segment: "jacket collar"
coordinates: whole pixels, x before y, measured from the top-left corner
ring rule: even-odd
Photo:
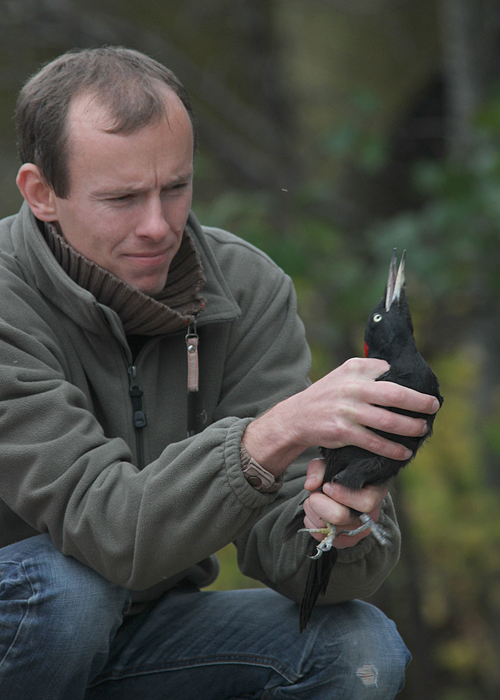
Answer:
[[[136,290],[103,268],[79,253],[66,241],[55,225],[37,222],[40,230],[58,263],[73,281],[94,295],[99,303],[114,310],[119,315],[126,335],[137,334],[149,336],[174,332],[194,323],[195,317],[205,307],[205,301],[198,293],[205,282],[200,258],[188,229],[184,231],[180,247],[171,264],[166,285],[162,291],[153,297]]]
[[[202,290],[203,296],[206,301],[205,307],[199,314],[197,318],[197,326],[220,321],[233,321],[241,315],[241,310],[230,289],[216,257],[208,242],[206,234],[193,213],[191,212],[188,219],[187,225],[200,256],[206,280],[205,284]]]
[[[23,203],[20,211],[13,223],[12,236],[16,256],[24,267],[27,265],[27,275],[31,276],[35,285],[50,301],[78,324],[93,332],[97,332],[97,326],[102,327],[102,309],[109,320],[110,314],[118,316],[120,327],[122,323],[117,311],[99,301],[93,293],[76,282],[60,265],[37,226],[37,221],[27,204]],[[229,321],[239,316],[240,310],[225,280],[217,260],[206,240],[205,234],[194,215],[190,213],[186,228],[198,254],[205,277],[205,282],[202,291],[205,307],[199,312],[198,325],[220,321]],[[181,328],[165,328],[156,332],[174,332]],[[188,322],[192,321],[193,315],[188,313],[186,317]],[[132,289],[123,283],[117,282],[125,288]],[[124,332],[141,332],[128,330]]]

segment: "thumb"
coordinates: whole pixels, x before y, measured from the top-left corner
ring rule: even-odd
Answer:
[[[325,460],[317,458],[309,462],[304,488],[310,491],[315,491],[321,487],[323,480],[325,468]]]

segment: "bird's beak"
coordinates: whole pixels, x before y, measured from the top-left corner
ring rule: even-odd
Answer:
[[[396,249],[394,247],[391,259],[386,290],[385,307],[387,313],[390,309],[395,300],[399,303],[401,292],[404,286],[405,280],[405,263],[406,251],[404,250],[400,261],[399,268],[396,267],[397,258]]]

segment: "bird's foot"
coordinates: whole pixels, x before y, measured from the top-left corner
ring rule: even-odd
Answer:
[[[325,528],[303,528],[298,531],[299,532],[318,533],[326,535],[324,539],[316,546],[317,552],[315,555],[311,556],[308,555],[310,559],[318,559],[325,552],[330,551],[333,545],[333,542],[336,536],[336,526],[326,522]]]
[[[370,529],[373,535],[381,545],[386,545],[390,541],[384,529],[370,518],[367,514],[363,513],[359,517],[362,523],[361,526],[353,530],[343,530],[338,533],[340,535],[342,534],[350,536],[354,536],[369,529]]]

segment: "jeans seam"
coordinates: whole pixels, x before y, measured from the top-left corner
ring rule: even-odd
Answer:
[[[107,681],[114,681],[143,674],[174,671],[203,666],[226,665],[224,664],[239,665],[248,665],[259,666],[271,669],[284,678],[288,683],[292,684],[296,682],[301,676],[295,673],[291,670],[270,657],[251,655],[244,655],[222,654],[213,656],[201,657],[196,657],[192,659],[185,659],[181,661],[170,662],[163,664],[156,664],[153,668],[144,666],[142,667],[128,668],[122,671],[111,671],[96,677],[88,686],[90,688]]]
[[[3,563],[14,564],[22,568],[24,573],[25,579],[28,583],[32,594],[26,600],[26,609],[17,627],[16,633],[12,641],[0,662],[0,674],[2,670],[2,667],[5,663],[9,654],[13,648],[17,641],[21,631],[24,622],[29,613],[31,607],[31,603],[35,594],[32,583],[29,577],[28,571],[26,569],[24,562],[1,562]]]

